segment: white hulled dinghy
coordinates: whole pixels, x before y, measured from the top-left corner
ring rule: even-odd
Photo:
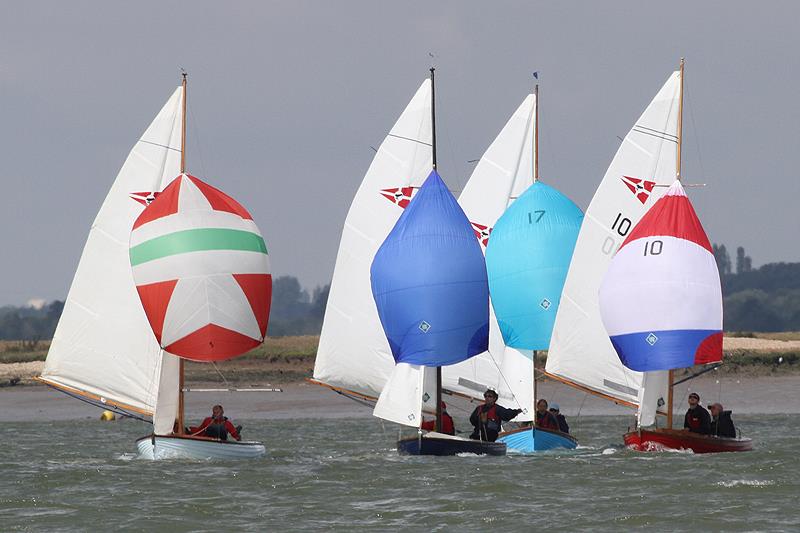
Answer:
[[[261,344],[266,331],[271,285],[266,247],[249,214],[231,198],[185,173],[186,78],[134,147],[120,171],[93,224],[59,321],[40,381],[86,402],[143,420],[152,419],[154,434],[136,442],[143,458],[246,458],[264,455],[265,447],[259,442],[232,442],[183,434],[183,356],[197,360],[223,359]],[[228,315],[221,320],[210,311],[208,302],[225,302]],[[186,252],[202,250],[200,261],[185,261],[175,252]],[[191,221],[166,222],[179,212]],[[217,343],[218,349],[208,357],[208,342]],[[139,232],[130,233],[139,220]],[[142,248],[128,249],[131,243]]]

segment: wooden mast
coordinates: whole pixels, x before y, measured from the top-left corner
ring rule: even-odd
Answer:
[[[431,92],[431,117],[432,139],[432,167],[435,172],[437,168],[436,133],[435,120],[435,68],[431,66],[430,70]],[[442,400],[442,373],[441,366],[436,366],[436,408],[435,429],[437,433],[442,433],[442,410],[441,406]]]
[[[180,173],[184,175],[186,168],[185,162],[186,160],[186,121],[187,99],[187,72],[182,72],[182,90],[183,94],[182,105],[181,128],[181,152]],[[177,435],[183,435],[185,427],[184,416],[185,409],[184,398],[184,359],[180,357],[179,364],[179,387],[177,425]]]
[[[537,82],[534,89],[534,112],[533,116],[534,124],[533,147],[532,157],[533,159],[533,184],[539,180],[538,159],[539,116],[539,85]],[[536,359],[538,354],[538,350],[533,350],[532,365],[532,370],[533,374],[532,378],[533,396],[533,411],[530,415],[536,420],[535,416],[537,400],[536,373]]]
[[[682,137],[683,92],[684,88],[684,58],[680,59],[680,70],[679,109],[677,129],[677,142],[676,165],[676,179],[681,181],[681,159]],[[674,370],[670,369],[668,375],[668,386],[667,427],[671,429],[673,426],[673,392]]]
[[[539,86],[538,82],[535,86],[534,93],[535,96],[534,101],[535,108],[534,117],[534,131],[533,156],[534,167],[533,182],[537,182],[539,178],[538,151],[539,129]]]

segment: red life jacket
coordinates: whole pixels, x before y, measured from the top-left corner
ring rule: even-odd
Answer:
[[[500,432],[502,422],[496,411],[496,404],[490,407],[486,412],[481,408],[481,412],[485,414],[487,419],[486,423],[487,429]],[[490,425],[490,422],[494,422],[494,424]]]
[[[686,417],[688,424],[690,429],[696,430],[700,429],[701,425],[701,418],[693,413],[689,412]]]

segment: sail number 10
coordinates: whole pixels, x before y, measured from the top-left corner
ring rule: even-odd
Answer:
[[[625,237],[629,232],[632,226],[630,218],[624,217],[622,213],[618,213],[611,227],[611,229],[616,231],[621,237]],[[614,238],[608,235],[602,245],[602,250],[603,254],[608,255],[612,253],[616,247],[616,242]]]

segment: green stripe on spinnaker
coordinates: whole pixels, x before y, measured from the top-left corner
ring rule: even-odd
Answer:
[[[267,254],[266,244],[261,236],[248,231],[216,228],[204,228],[180,231],[158,237],[144,242],[130,249],[130,255],[131,265],[134,266],[154,260],[173,255],[200,251],[219,250],[232,250],[258,252]]]

